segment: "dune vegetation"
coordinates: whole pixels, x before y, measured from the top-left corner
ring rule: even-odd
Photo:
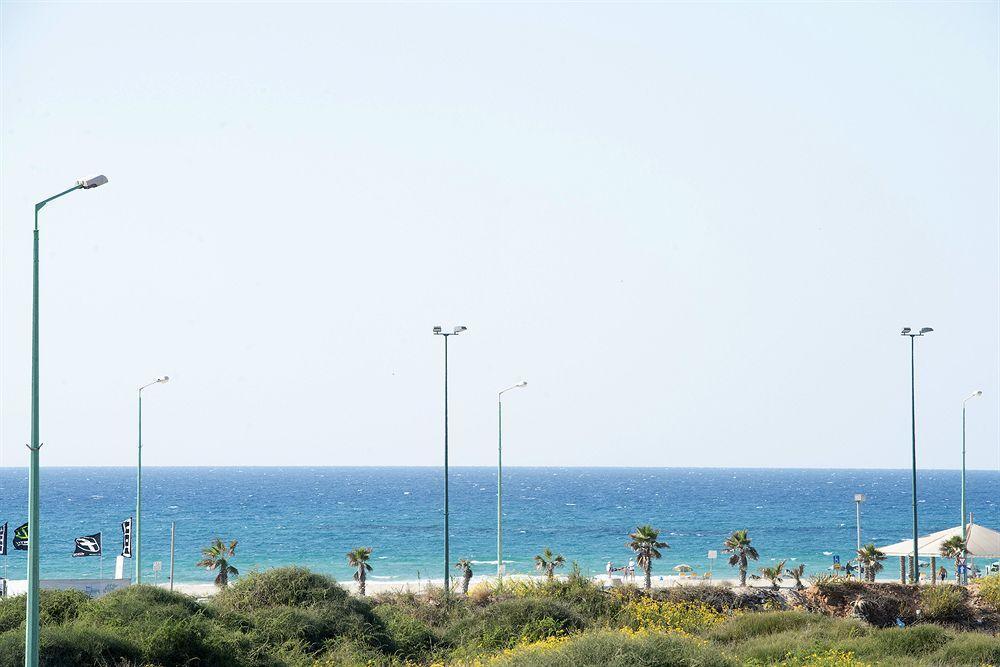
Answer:
[[[1000,665],[1000,609],[992,607],[1000,579],[981,581],[970,591],[951,585],[922,589],[822,579],[802,591],[761,589],[743,590],[707,585],[645,591],[631,586],[605,592],[577,572],[550,580],[504,582],[503,586],[480,584],[446,602],[440,591],[385,594],[368,598],[357,597],[326,576],[295,567],[249,573],[231,582],[214,597],[203,601],[150,586],[135,586],[92,600],[77,592],[44,591],[41,598],[42,665],[170,666],[175,665],[270,667],[391,665],[559,666],[721,666]],[[24,597],[0,600],[0,667],[23,665]]]

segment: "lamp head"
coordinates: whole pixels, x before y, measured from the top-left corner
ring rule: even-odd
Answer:
[[[170,378],[166,375],[161,378],[159,378],[156,382],[160,383],[164,383],[168,382]]]
[[[856,503],[857,502],[864,502],[866,499],[865,495],[860,493],[856,493],[854,497]]]
[[[901,335],[909,335],[912,329],[909,327],[904,327],[901,332]]]
[[[440,326],[434,326],[433,329],[433,333],[434,335],[438,335],[442,333],[442,327]]]
[[[467,330],[467,327],[463,326],[455,326],[453,330],[453,334],[458,334]]]
[[[515,386],[520,387],[524,387],[528,385],[527,381],[523,380],[522,380],[515,385]]]
[[[78,180],[77,185],[83,189],[90,189],[98,187],[108,182],[108,178],[103,175],[98,175],[90,178]]]
[[[928,327],[924,327],[920,329],[919,334],[922,335],[926,333],[934,332],[933,328]]]

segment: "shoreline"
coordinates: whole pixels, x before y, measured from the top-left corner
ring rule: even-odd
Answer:
[[[707,579],[654,574],[651,584],[653,590],[704,585],[722,586],[734,589],[771,589],[771,583],[765,580],[748,580],[745,587],[740,587],[738,577],[730,577]],[[443,579],[420,579],[395,581],[366,581],[366,595],[370,597],[382,594],[405,593],[423,593],[442,586]],[[174,582],[173,591],[201,599],[210,598],[218,592],[216,585],[210,582]],[[597,575],[587,578],[593,583],[606,589],[620,588],[629,585],[642,589],[644,581],[640,571],[634,579],[627,581],[617,575],[609,580],[608,575]],[[505,581],[542,583],[546,580],[544,575],[518,574],[505,577]],[[8,597],[24,594],[27,588],[27,580],[12,580],[8,581]],[[481,584],[496,585],[496,575],[477,575],[470,580],[470,590]],[[354,595],[358,594],[357,582],[352,579],[335,581]],[[795,586],[792,580],[784,579],[777,590],[794,590]],[[80,582],[113,582],[118,580],[102,579],[72,580]],[[162,589],[169,589],[171,583],[160,581],[153,585]],[[881,578],[873,583],[899,583],[895,579]],[[452,592],[460,591],[460,579],[453,581]],[[567,575],[557,575],[556,579],[565,580]]]

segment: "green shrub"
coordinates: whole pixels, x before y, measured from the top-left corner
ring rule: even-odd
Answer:
[[[944,584],[922,588],[919,595],[919,605],[923,618],[933,621],[959,621],[970,617],[970,612],[965,601],[965,591],[960,586]]]
[[[725,656],[713,647],[701,644],[696,640],[672,634],[644,633],[633,635],[612,631],[595,631],[571,637],[563,641],[517,648],[487,663],[492,666],[501,667],[682,667],[690,666],[707,667],[729,667],[739,664],[733,659]]]
[[[480,612],[459,621],[450,628],[447,637],[454,645],[467,645],[475,648],[489,650],[508,648],[522,641],[530,641],[581,630],[584,626],[584,620],[563,602],[542,598],[520,598],[500,602],[489,607]]]
[[[1000,612],[1000,574],[995,574],[977,580],[974,585],[974,589],[979,599],[994,610]]]
[[[76,590],[42,590],[40,594],[39,604],[40,610],[40,625],[61,624],[76,619],[85,608],[90,604],[91,600],[84,592]]]
[[[824,617],[812,613],[796,611],[777,611],[772,612],[746,613],[733,617],[711,631],[708,636],[712,640],[727,643],[746,641],[754,638],[801,629],[809,625],[822,622]]]
[[[41,590],[39,599],[40,619],[40,625],[60,624],[75,619],[86,606],[90,603],[90,599],[82,591],[68,590]],[[26,596],[21,595],[0,599],[0,633],[24,626],[26,615]]]
[[[161,665],[184,664],[201,661],[219,665],[236,664],[236,657],[222,649],[214,642],[208,640],[213,633],[211,613],[191,597],[150,586],[137,585],[111,593],[90,603],[81,613],[78,622],[97,628],[111,630],[121,636],[129,637],[139,647],[145,662]]]
[[[950,642],[953,636],[947,629],[931,624],[926,624],[903,628],[892,628],[875,631],[849,644],[849,648],[860,657],[871,659],[881,659],[891,657],[914,656],[924,656],[936,651]]]
[[[389,643],[381,624],[373,625],[367,624],[363,619],[335,608],[317,606],[308,608],[296,607],[268,607],[249,614],[254,628],[249,633],[256,642],[276,646],[294,646],[304,653],[312,653],[322,648],[326,642],[343,636],[380,647],[387,647]]]
[[[237,582],[222,590],[213,599],[213,605],[219,608],[246,612],[274,606],[310,606],[320,604],[331,604],[342,606],[351,599],[348,592],[331,578],[300,567],[284,567],[266,570],[262,572],[256,571],[242,577]]]
[[[391,641],[394,654],[402,658],[411,659],[418,659],[428,656],[439,642],[431,627],[426,623],[411,615],[401,607],[390,605],[380,605],[375,608],[375,615],[382,621]]]
[[[26,597],[24,594],[10,597],[0,598],[0,633],[5,632],[19,628],[24,624],[26,616]]]
[[[958,635],[951,641],[930,656],[931,662],[937,665],[974,665],[978,667],[982,665],[1000,665],[1000,637],[971,632],[966,632]]]
[[[133,664],[142,657],[139,649],[115,633],[100,629],[70,625],[42,627],[39,637],[40,664],[46,667],[77,667],[83,665],[102,666],[106,665]],[[24,663],[24,634],[21,630],[7,631],[0,636],[0,667],[21,667]]]

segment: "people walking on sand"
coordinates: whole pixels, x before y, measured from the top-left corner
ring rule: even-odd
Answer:
[[[635,563],[634,559],[630,558],[626,567],[625,572],[627,578],[634,583],[635,577]]]

